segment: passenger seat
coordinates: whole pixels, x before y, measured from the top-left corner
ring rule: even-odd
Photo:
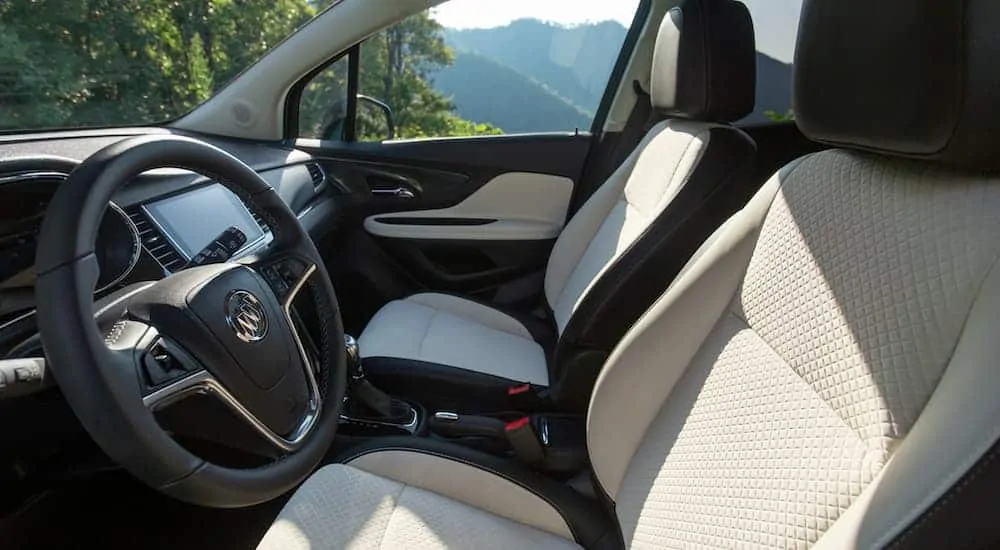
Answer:
[[[535,393],[546,389],[557,400],[584,405],[605,355],[653,300],[662,293],[698,246],[757,190],[752,178],[756,146],[746,134],[728,123],[743,117],[754,108],[756,50],[750,16],[744,4],[733,0],[688,0],[665,16],[657,34],[650,79],[651,106],[667,119],[653,126],[632,153],[567,223],[550,256],[543,285],[549,319],[512,314],[466,298],[436,293],[422,293],[389,303],[377,312],[358,339],[366,372],[381,388],[432,407],[476,411],[510,408],[509,388],[530,383]],[[594,349],[598,355],[589,362],[576,360]]]

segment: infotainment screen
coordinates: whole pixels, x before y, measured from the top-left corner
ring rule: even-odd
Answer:
[[[186,259],[190,259],[224,231],[231,226],[237,227],[247,235],[247,243],[252,243],[262,236],[263,232],[246,207],[236,196],[220,184],[214,184],[148,204],[144,206],[155,223],[164,231]]]

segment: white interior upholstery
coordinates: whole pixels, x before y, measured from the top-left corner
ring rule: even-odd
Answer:
[[[577,307],[595,282],[668,205],[687,181],[707,145],[712,124],[681,120],[669,120],[657,124],[622,165],[591,197],[566,226],[556,243],[549,261],[545,281],[545,294],[553,311],[559,331],[563,330]],[[446,301],[440,298],[410,298],[389,303],[376,313],[359,338],[362,357],[395,357],[430,362],[498,376],[514,381],[545,385],[549,383],[544,351],[515,320],[482,305],[448,296]]]
[[[569,222],[557,241],[550,257],[545,280],[545,294],[561,332],[592,285],[643,232],[681,190],[696,166],[709,141],[709,130],[716,125],[688,120],[666,120],[654,126],[627,159],[587,201]]]
[[[784,168],[704,244],[670,288],[623,339],[604,368],[595,387],[588,416],[588,447],[596,478],[613,502],[627,548],[764,546],[768,547],[875,548],[888,544],[954,485],[1000,438],[996,327],[1000,324],[1000,215],[1000,178],[902,160],[889,160],[858,152],[831,150],[809,156]],[[521,539],[529,528],[565,535],[554,516],[542,513],[546,505],[526,499],[521,512],[535,519],[508,524],[516,507],[478,501],[475,490],[490,491],[488,483],[468,478],[456,467],[432,468],[397,456],[369,467],[398,481],[375,493],[401,492],[400,481],[442,495],[422,502],[452,527],[483,522],[484,538],[454,539],[453,547],[492,545],[492,537],[511,536],[509,547],[531,547],[537,539]],[[287,511],[274,528],[289,536],[335,517]],[[370,509],[369,521],[378,523],[387,513],[369,506],[368,492],[357,501]],[[294,499],[289,508],[317,511],[316,495],[308,505]],[[407,519],[404,528],[426,533],[423,521]],[[521,502],[509,494],[496,499],[504,503]],[[352,495],[345,495],[333,508],[344,508]],[[434,514],[413,503],[417,516]],[[451,478],[453,487],[437,486],[437,480]],[[463,502],[481,510],[474,514],[456,503]],[[337,513],[350,523],[354,509]],[[410,540],[386,538],[402,545]]]
[[[445,294],[424,293],[391,302],[378,311],[358,339],[362,358],[383,357],[402,358],[464,368],[517,381],[545,386],[549,383],[545,352],[523,325],[510,316],[482,304]]]
[[[496,240],[544,240],[556,238],[564,225],[574,186],[570,178],[545,174],[519,172],[508,172],[494,178],[457,205],[441,209],[408,211],[379,214],[366,218],[364,228],[371,234],[391,238],[425,239]],[[496,220],[485,225],[414,225],[394,223],[384,223],[379,220],[392,218],[460,218]]]
[[[804,547],[820,542],[832,548],[871,547],[890,540],[953,483],[996,440],[995,418],[1000,400],[979,389],[996,345],[968,334],[982,332],[974,305],[996,299],[998,276],[991,274],[1000,250],[999,229],[1000,181],[845,151],[827,151],[786,168],[762,189],[748,207],[720,229],[618,348],[599,379],[591,404],[588,435],[593,465],[603,487],[614,500],[627,545],[631,547],[763,545]],[[965,435],[950,435],[946,446],[937,429],[949,425]],[[995,308],[984,320],[996,319]]]
[[[407,548],[433,550],[450,548],[505,549],[567,549],[579,547],[567,538],[568,528],[551,506],[533,494],[501,478],[460,463],[416,453],[390,452],[364,457],[347,465],[330,465],[316,472],[284,508],[259,545],[260,550],[294,550]]]

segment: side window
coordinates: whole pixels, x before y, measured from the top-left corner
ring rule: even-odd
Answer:
[[[742,0],[750,11],[753,21],[757,50],[757,67],[756,100],[754,112],[740,121],[742,123],[784,122],[794,120],[792,105],[792,64],[802,0]]]
[[[299,116],[298,135],[304,138],[330,140],[343,140],[345,135],[344,126],[347,122],[349,105],[347,93],[349,58],[345,56],[328,66],[313,77],[302,90],[299,105]]]
[[[510,1],[483,10],[482,0],[453,0],[413,16],[375,34],[361,44],[355,134],[358,141],[528,133],[589,131],[640,0],[605,2],[572,0]],[[302,138],[343,139],[343,130],[325,122],[337,118],[330,108],[336,97],[346,100],[346,83],[336,75],[346,75],[346,61],[340,69],[332,65],[306,86],[301,98],[299,131]]]

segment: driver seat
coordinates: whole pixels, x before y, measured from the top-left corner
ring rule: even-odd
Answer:
[[[1000,140],[1000,104],[991,94],[1000,80],[992,62],[1000,53],[1000,5],[993,0],[942,2],[903,0],[806,0],[796,52],[795,97],[797,123],[810,138],[839,147],[798,159],[778,172],[749,203],[706,241],[675,281],[621,341],[601,371],[590,402],[587,432],[594,477],[609,506],[499,459],[425,439],[387,440],[357,449],[341,463],[323,467],[297,491],[263,539],[260,548],[526,548],[769,547],[866,548],[931,542],[934,527],[958,546],[977,531],[943,522],[968,521],[975,513],[955,514],[968,492],[980,491],[970,480],[996,479],[996,471],[984,474],[998,451],[1000,396],[997,391],[1000,313]]]

